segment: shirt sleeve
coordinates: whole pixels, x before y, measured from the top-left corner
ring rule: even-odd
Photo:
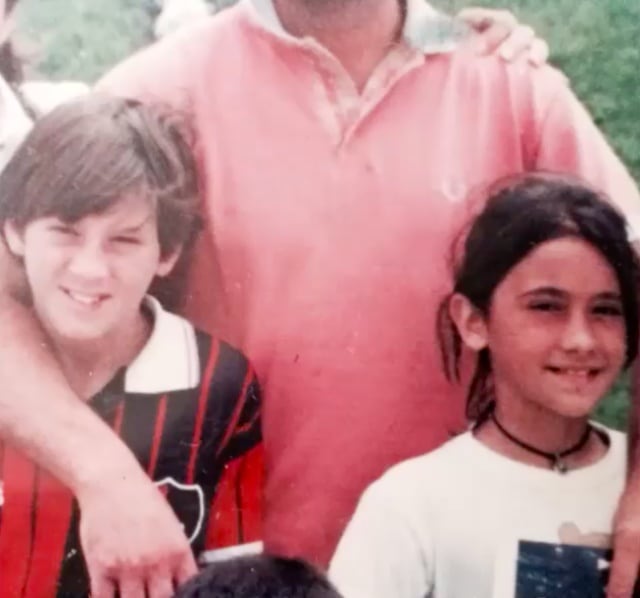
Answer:
[[[424,541],[428,521],[420,531],[420,538],[406,516],[401,512],[402,508],[398,501],[383,491],[378,482],[370,487],[363,495],[354,514],[339,543],[329,568],[329,577],[345,598],[424,598],[431,595],[433,580],[431,549]]]
[[[579,176],[605,193],[626,217],[630,228],[630,239],[635,240],[640,238],[640,195],[637,187],[631,176],[602,133],[596,126],[588,112],[572,91],[565,77],[550,68],[540,75],[542,80],[537,92],[546,96],[542,101],[543,107],[538,125],[539,137],[534,159],[536,169],[571,173]]]

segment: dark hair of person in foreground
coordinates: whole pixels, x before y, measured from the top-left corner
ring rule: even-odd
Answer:
[[[282,558],[265,554],[240,557],[218,562],[210,565],[195,577],[178,589],[175,598],[341,598],[323,573],[301,560]]]

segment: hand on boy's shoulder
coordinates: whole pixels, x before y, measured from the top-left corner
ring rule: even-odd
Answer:
[[[173,595],[173,588],[191,577],[197,570],[190,546],[182,528],[165,499],[143,474],[134,473],[130,476],[122,477],[115,483],[106,483],[100,488],[78,497],[81,511],[80,536],[91,582],[91,597],[96,598],[113,598],[117,587],[121,598],[167,598]]]

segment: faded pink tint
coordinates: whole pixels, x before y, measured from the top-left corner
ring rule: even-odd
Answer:
[[[477,56],[464,46],[454,51],[407,39],[388,55],[360,97],[339,63],[313,40],[297,40],[279,30],[268,1],[245,0],[236,7],[145,50],[107,76],[102,88],[166,101],[191,112],[200,136],[208,229],[198,248],[189,289],[188,316],[240,347],[253,361],[265,393],[265,441],[268,463],[266,537],[268,547],[326,564],[363,488],[394,462],[435,448],[464,425],[461,393],[447,384],[442,374],[434,330],[435,309],[450,281],[445,259],[454,222],[469,193],[506,174],[537,168],[577,173],[603,188],[636,219],[640,204],[633,182],[557,71]]]

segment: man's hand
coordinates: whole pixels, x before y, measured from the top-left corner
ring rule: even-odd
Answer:
[[[174,594],[174,589],[198,571],[187,539],[181,525],[161,493],[140,470],[111,482],[104,480],[100,487],[95,486],[78,495],[81,516],[80,529],[80,538],[91,582],[91,598],[113,598],[117,589],[121,598],[168,598]]]
[[[507,61],[514,61],[521,58],[525,58],[532,64],[536,66],[542,65],[547,61],[549,53],[548,45],[544,40],[537,37],[534,30],[529,26],[520,24],[511,12],[503,10],[496,10],[470,7],[461,11],[457,16],[479,34],[475,42],[480,53],[489,53],[496,52]]]
[[[640,562],[640,480],[631,478],[621,500],[616,515],[614,525],[614,559],[612,564],[607,592],[607,598],[631,598],[638,574]]]

